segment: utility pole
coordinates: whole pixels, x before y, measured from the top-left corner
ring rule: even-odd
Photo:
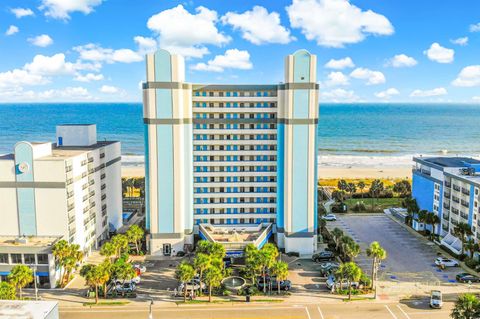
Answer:
[[[33,271],[34,284],[35,296],[35,300],[38,301],[38,291],[37,282],[36,269],[36,265],[32,264],[31,266]]]

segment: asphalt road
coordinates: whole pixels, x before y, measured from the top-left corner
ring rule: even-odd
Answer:
[[[444,308],[439,310],[432,310],[428,308],[427,300],[420,302],[398,303],[376,303],[359,301],[347,303],[323,304],[300,304],[296,305],[268,304],[231,305],[185,306],[166,308],[153,308],[153,318],[200,319],[276,319],[354,319],[362,318],[375,319],[438,319],[449,318],[452,303],[445,303]],[[143,307],[113,307],[107,308],[99,307],[90,309],[86,308],[60,308],[60,318],[65,319],[94,319],[113,318],[117,319],[132,318],[148,318],[148,304]]]

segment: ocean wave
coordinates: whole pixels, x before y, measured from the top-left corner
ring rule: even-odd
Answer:
[[[122,155],[122,165],[125,166],[144,166],[145,162],[145,157],[142,155]]]

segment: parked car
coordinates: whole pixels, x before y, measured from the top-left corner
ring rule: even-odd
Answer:
[[[456,280],[459,282],[465,283],[472,282],[480,282],[480,277],[466,273],[461,273],[456,275]]]
[[[329,214],[325,215],[321,217],[323,220],[330,221],[335,221],[337,220],[335,214]]]
[[[334,276],[330,276],[327,280],[326,282],[327,288],[331,290],[334,285],[338,289],[348,289],[348,283],[349,282],[345,281],[340,285],[340,282],[336,282],[336,281]],[[352,288],[356,289],[359,287],[359,283],[357,282],[352,282],[350,283]]]
[[[331,261],[335,260],[335,256],[333,252],[329,251],[323,251],[319,253],[317,253],[312,255],[312,260],[316,262],[327,261]]]
[[[119,284],[115,285],[115,289],[117,293],[130,293],[135,291],[136,289],[136,285],[132,282],[127,283],[127,282],[123,284]]]
[[[139,275],[130,280],[128,280],[114,279],[113,282],[117,285],[127,283],[132,283],[136,285],[140,283],[141,280]]]
[[[439,257],[435,259],[435,264],[440,267],[459,267],[460,265],[458,261],[454,259],[451,259],[443,257]]]
[[[321,262],[319,266],[320,266],[320,276],[324,276],[325,277],[334,273],[339,269],[340,265],[338,262],[334,262],[328,261],[330,262]]]
[[[196,278],[186,284],[187,286],[187,290],[197,290],[201,288],[203,290],[207,288],[205,284],[206,283],[201,282],[198,278]],[[179,292],[180,291],[183,291],[184,287],[184,283],[180,283],[178,287]]]
[[[263,290],[265,285],[267,285],[267,288],[271,287],[272,290],[277,290],[278,288],[278,284],[275,278],[274,277],[269,280],[266,280],[266,283],[262,282],[257,282],[257,289],[261,291],[262,290]],[[291,289],[291,281],[289,280],[284,280],[280,281],[280,289],[286,291],[287,291]]]
[[[146,266],[141,264],[134,264],[133,266],[134,268],[139,270],[141,274],[142,274],[146,272]]]
[[[440,309],[443,305],[442,295],[441,291],[436,290],[432,290],[434,291],[431,291],[430,306],[430,308]]]

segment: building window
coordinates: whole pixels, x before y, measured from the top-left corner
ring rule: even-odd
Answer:
[[[0,263],[3,264],[8,264],[8,254],[4,253],[3,253],[1,254],[0,255]]]
[[[37,254],[37,263],[40,264],[48,264],[48,255],[46,254]]]
[[[21,254],[11,254],[11,262],[14,264],[21,264],[22,262],[22,258]]]
[[[33,254],[24,254],[24,263],[28,265],[30,264],[34,264],[36,263],[35,259],[35,255]]]

